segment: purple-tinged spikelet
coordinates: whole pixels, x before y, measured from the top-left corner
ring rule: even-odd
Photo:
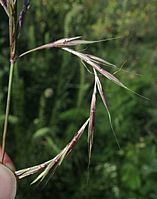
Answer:
[[[7,0],[2,0],[4,6],[7,7]]]
[[[23,5],[23,7],[18,17],[18,36],[20,34],[21,30],[22,27],[24,22],[25,16],[30,6],[30,1],[28,0],[24,0]]]

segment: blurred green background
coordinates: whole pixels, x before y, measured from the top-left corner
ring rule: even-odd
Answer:
[[[120,39],[89,45],[82,48],[83,52],[91,53],[119,66],[123,65],[128,72],[120,71],[116,76],[131,89],[151,99],[150,101],[138,97],[112,83],[104,78],[101,79],[106,95],[113,120],[113,124],[121,147],[119,151],[110,127],[107,114],[99,97],[97,103],[96,126],[91,164],[88,172],[87,130],[77,145],[69,156],[57,170],[54,176],[51,176],[42,183],[34,186],[29,186],[35,175],[19,181],[17,199],[82,199],[86,198],[95,199],[99,198],[112,199],[157,199],[157,99],[157,66],[157,0],[151,0],[67,0],[39,0],[31,2],[31,6],[27,16],[18,47],[20,53],[37,46],[61,38],[82,35],[84,39],[93,40],[121,37]],[[51,49],[33,53],[19,60],[15,70],[11,106],[11,111],[9,119],[9,132],[7,142],[7,151],[15,162],[17,169],[35,165],[53,157],[65,146],[88,116],[93,85],[93,77],[80,62],[77,58],[59,49]],[[8,22],[2,7],[0,13],[0,126],[1,132],[3,127],[9,67],[8,32]],[[86,181],[89,173],[89,182]]]

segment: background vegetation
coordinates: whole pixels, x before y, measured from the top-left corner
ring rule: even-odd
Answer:
[[[156,134],[157,122],[157,105],[156,101],[157,93],[156,83],[157,65],[157,39],[156,35],[157,25],[157,0],[131,0],[124,0],[65,0],[39,0],[31,2],[31,6],[22,35],[19,47],[19,53],[37,46],[60,38],[81,35],[86,39],[93,40],[115,37],[121,37],[121,39],[89,45],[84,50],[103,58],[119,66],[123,65],[128,72],[121,71],[117,74],[120,80],[133,90],[151,99],[151,101],[144,100],[103,79],[103,85],[105,89],[114,125],[121,148],[119,150],[111,130],[108,119],[100,99],[98,99],[98,104],[96,122],[96,131],[94,139],[94,145],[90,169],[86,168],[88,164],[87,135],[84,134],[76,148],[52,177],[37,186],[29,186],[35,175],[19,182],[17,199],[33,198],[78,199],[89,198],[94,199],[98,198],[115,199],[157,199],[157,138]],[[28,167],[44,161],[56,155],[72,137],[74,133],[88,116],[93,76],[82,66],[78,59],[58,49],[53,49],[36,52],[21,59],[15,69],[11,108],[11,113],[9,119],[9,131],[7,143],[7,150],[11,155],[18,169]],[[6,97],[9,66],[8,59],[8,21],[2,8],[0,8],[0,125],[1,133],[4,120],[4,112]],[[87,181],[89,171],[89,183]]]

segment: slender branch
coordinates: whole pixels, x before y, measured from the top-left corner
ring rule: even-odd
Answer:
[[[111,38],[102,40],[92,41],[83,40],[79,39],[81,37],[79,36],[75,36],[77,37],[67,38],[59,39],[59,40],[45,44],[40,46],[27,51],[19,55],[18,58],[22,57],[28,54],[39,50],[51,48],[63,48],[64,50],[64,47],[73,46],[85,44],[89,44],[103,42],[115,39],[118,39],[122,37]],[[112,65],[111,63],[110,65]]]
[[[8,122],[10,106],[11,96],[12,81],[13,77],[13,72],[15,63],[16,51],[16,28],[17,10],[17,5],[16,1],[10,0],[11,1],[7,1],[7,8],[10,15],[9,16],[9,32],[10,50],[10,65],[9,76],[8,87],[7,100],[6,105],[5,118],[3,131],[2,138],[2,158],[1,162],[3,163],[4,161],[5,149],[6,141],[8,126]]]
[[[47,48],[47,44],[40,46],[36,48],[29,50],[23,53],[18,56],[20,58],[26,55],[35,51],[42,50],[42,49],[46,49]],[[52,47],[51,48],[55,46],[51,45],[52,46],[48,47],[48,48]]]
[[[8,86],[8,90],[7,99],[6,108],[5,117],[4,126],[2,138],[2,160],[1,160],[3,164],[4,159],[4,155],[5,151],[6,140],[8,125],[9,112],[10,108],[11,91],[12,84],[13,74],[14,64],[15,64],[13,60],[11,60],[10,65],[9,79]]]

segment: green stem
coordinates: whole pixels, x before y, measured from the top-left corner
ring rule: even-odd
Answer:
[[[6,107],[5,117],[4,126],[2,140],[2,164],[4,160],[5,148],[6,140],[8,125],[9,112],[10,108],[11,91],[12,84],[13,74],[14,64],[15,64],[13,60],[11,60],[10,67],[9,77],[8,88],[7,100]]]

